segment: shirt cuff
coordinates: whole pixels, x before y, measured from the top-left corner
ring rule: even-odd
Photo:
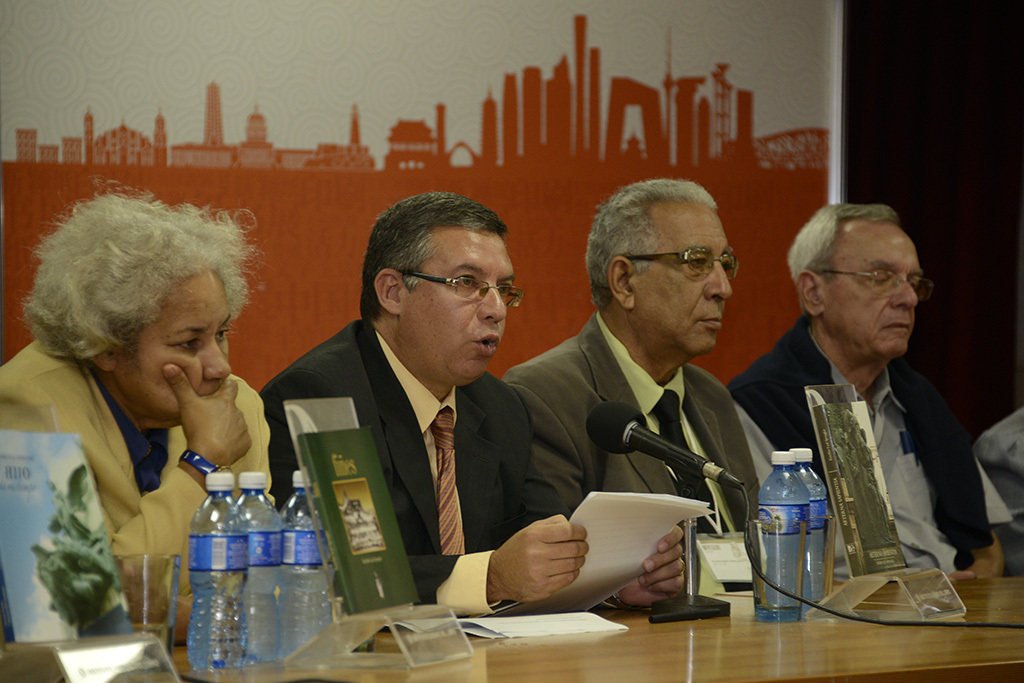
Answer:
[[[490,557],[493,551],[487,551],[460,556],[451,574],[437,589],[436,598],[438,604],[448,607],[458,614],[487,614],[493,611],[486,598],[487,578]]]

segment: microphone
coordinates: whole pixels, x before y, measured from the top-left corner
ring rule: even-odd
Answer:
[[[659,459],[670,465],[680,465],[688,470],[726,486],[743,490],[743,482],[721,467],[683,447],[677,445],[647,428],[645,415],[634,407],[621,402],[607,401],[596,405],[587,416],[586,429],[589,437],[600,448],[613,453],[626,453],[635,450]]]

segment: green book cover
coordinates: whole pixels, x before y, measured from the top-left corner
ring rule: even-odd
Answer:
[[[805,387],[831,503],[837,521],[851,577],[872,574],[906,567],[879,459],[866,403],[858,400],[850,385],[820,385]]]
[[[364,428],[304,433],[299,436],[300,451],[310,479],[313,504],[335,565],[335,587],[338,595],[342,596],[346,613],[353,614],[416,602],[418,596],[370,429]]]

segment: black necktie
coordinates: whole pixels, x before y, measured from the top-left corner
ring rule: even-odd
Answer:
[[[671,442],[688,450],[693,451],[687,442],[682,429],[681,418],[680,400],[678,394],[672,390],[665,390],[651,412],[659,420],[660,434]],[[676,476],[676,486],[678,494],[684,497],[697,499],[714,504],[712,496],[704,477],[676,468],[672,468]],[[714,531],[705,517],[700,517],[698,521],[698,530],[704,532]]]
[[[660,434],[675,444],[691,450],[686,440],[682,429],[681,420],[680,400],[678,394],[672,390],[664,390],[662,395],[651,412],[658,418],[660,429]]]

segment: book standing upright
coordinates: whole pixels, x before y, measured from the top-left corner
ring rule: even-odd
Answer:
[[[67,434],[0,430],[0,581],[4,636],[6,642],[40,642],[70,640],[82,636],[132,633],[118,571],[107,535],[95,485],[77,434]]]
[[[938,620],[961,617],[967,611],[946,575],[939,569],[907,568],[898,536],[866,403],[858,398],[853,385],[808,385],[805,390],[829,492],[829,499],[839,527],[851,578],[819,603],[839,611],[867,617],[914,621]],[[889,600],[884,609],[857,609],[874,593],[889,582],[898,582],[900,589],[896,602]],[[811,610],[806,619],[827,618],[827,613]]]
[[[359,428],[352,398],[285,400],[284,407],[299,464],[311,484],[311,510],[321,536],[325,570],[331,571],[333,625],[285,658],[285,665],[304,668],[406,668],[470,657],[473,649],[450,609],[440,605],[415,605],[418,595],[370,428]],[[362,645],[383,627],[389,628],[401,652],[401,656],[362,651]]]

